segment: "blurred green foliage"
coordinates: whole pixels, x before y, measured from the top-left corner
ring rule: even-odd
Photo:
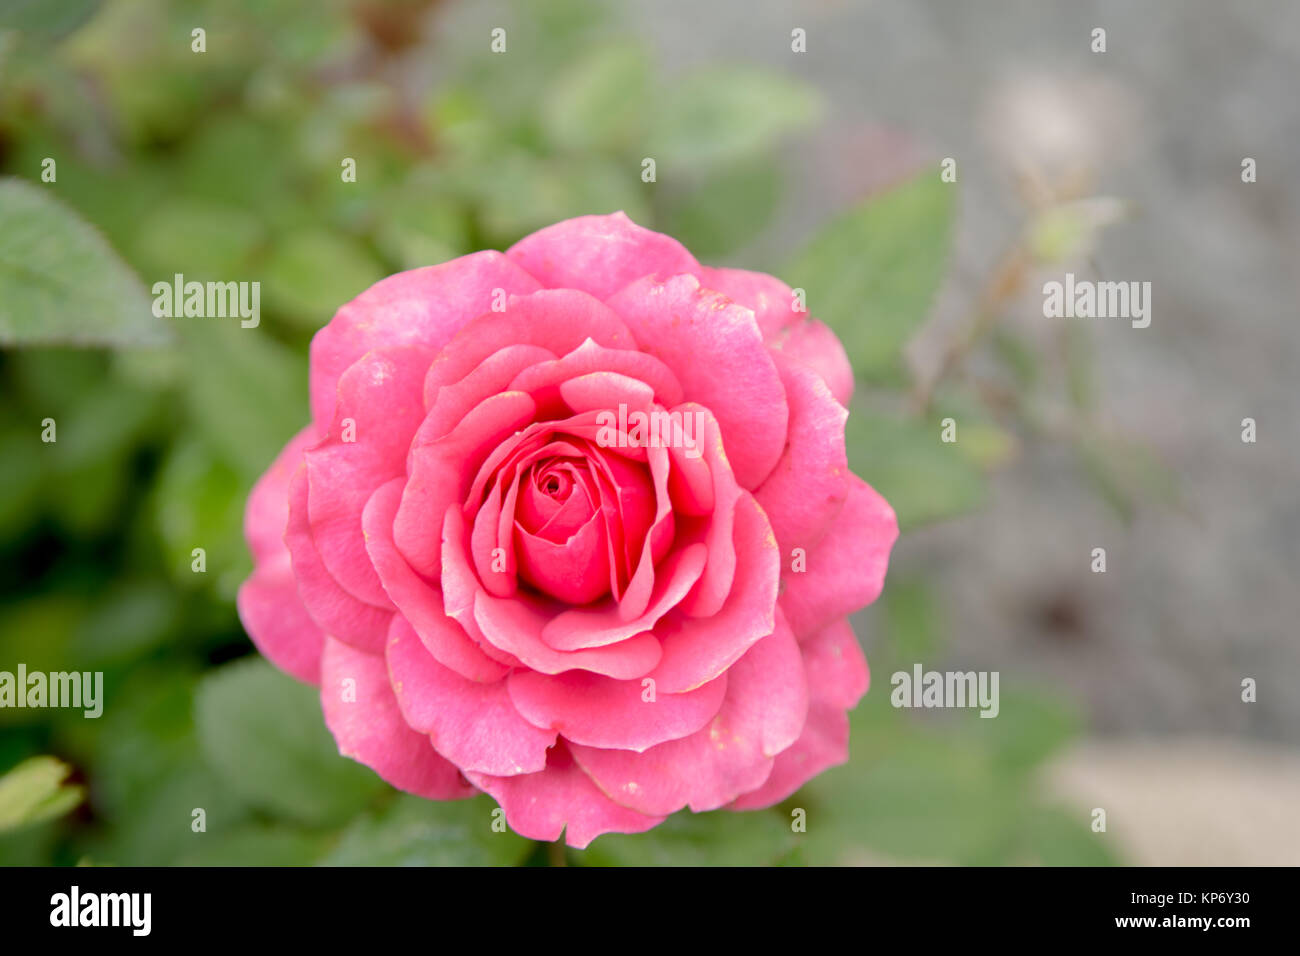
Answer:
[[[1059,703],[1011,686],[996,722],[966,712],[935,722],[892,709],[879,686],[854,715],[853,758],[771,812],[680,814],[647,835],[602,837],[586,852],[559,852],[493,829],[490,798],[440,805],[399,794],[335,752],[314,693],[254,658],[233,609],[234,591],[251,566],[241,536],[242,507],[252,483],[307,417],[306,343],[337,307],[383,275],[512,241],[559,218],[624,209],[635,221],[671,232],[707,261],[772,266],[736,257],[780,210],[783,141],[819,121],[817,92],[795,77],[720,66],[668,78],[604,5],[581,0],[503,6],[512,52],[504,57],[444,33],[453,10],[434,0],[96,0],[51,4],[21,0],[0,12],[0,175],[0,253],[0,343],[44,347],[0,352],[0,669],[103,669],[107,700],[100,720],[57,709],[0,711],[0,863],[225,864],[782,864],[890,861],[1093,863],[1107,860],[1083,819],[1038,800],[1034,772],[1078,727]],[[927,175],[862,204],[828,226],[782,274],[843,337],[863,386],[849,422],[852,465],[894,502],[904,529],[971,511],[983,501],[985,472],[1006,458],[1013,441],[991,416],[962,417],[969,440],[956,447],[936,442],[937,418],[904,408],[902,347],[926,316],[944,272],[954,208],[951,190]],[[874,672],[945,654],[939,599],[919,579],[893,578],[872,618]],[[264,319],[255,334],[230,321],[152,321],[145,289],[173,277],[262,282]],[[808,833],[791,831],[791,807],[808,808]],[[641,181],[642,158],[657,159],[659,183]],[[192,28],[206,28],[206,53],[192,53]],[[356,160],[356,183],[340,181],[343,158]],[[57,443],[40,441],[44,419],[57,421]],[[193,548],[206,549],[206,573],[191,570]],[[41,181],[45,158],[56,160],[57,179]]]

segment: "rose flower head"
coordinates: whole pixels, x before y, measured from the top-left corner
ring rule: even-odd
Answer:
[[[485,251],[385,278],[342,307],[311,342],[311,423],[289,442],[250,494],[244,527],[256,566],[237,597],[240,616],[260,651],[283,671],[320,687],[324,718],[342,753],[367,765],[393,786],[435,800],[489,793],[523,836],[583,847],[603,832],[645,832],[678,810],[749,809],[774,805],[824,769],[847,759],[848,711],[868,688],[868,667],[846,617],[878,596],[898,526],[889,504],[846,466],[844,427],[853,378],[841,344],[784,283],[762,273],[702,267],[675,239],[639,227],[621,213],[568,219],[526,237],[504,253]]]

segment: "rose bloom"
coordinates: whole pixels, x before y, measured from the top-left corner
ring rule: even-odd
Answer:
[[[241,618],[260,651],[288,674],[320,686],[324,718],[340,749],[398,788],[436,800],[490,793],[521,835],[583,847],[603,832],[645,832],[679,809],[762,808],[782,800],[823,769],[847,760],[848,715],[868,686],[868,667],[846,617],[878,596],[898,527],[891,506],[846,467],[844,429],[853,373],[833,332],[802,310],[789,287],[765,274],[702,267],[680,243],[618,214],[570,219],[530,235],[504,253],[487,251],[387,277],[341,308],[310,345],[312,422],[290,441],[250,494],[244,526],[256,568],[237,596]]]

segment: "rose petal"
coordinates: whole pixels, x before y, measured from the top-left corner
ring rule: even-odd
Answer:
[[[405,487],[394,524],[394,540],[399,550],[414,570],[430,580],[438,580],[441,572],[441,541],[438,533],[443,515],[449,506],[460,503],[467,491],[475,464],[532,418],[535,408],[532,398],[521,392],[503,392],[487,399],[472,410],[452,432],[436,442],[412,450],[409,479]]]
[[[268,469],[253,486],[249,496],[244,518],[244,534],[256,564],[264,560],[276,560],[288,554],[283,541],[288,519],[290,482],[303,459],[303,451],[320,440],[320,434],[314,425],[308,425],[289,440]]]
[[[766,477],[780,456],[786,439],[787,409],[781,381],[751,312],[718,293],[700,288],[699,280],[688,274],[661,281],[653,277],[639,280],[607,300],[627,324],[644,351],[659,358],[675,373],[688,399],[708,408],[718,421],[733,470],[741,486],[752,490]]]
[[[341,587],[324,566],[317,551],[308,522],[306,464],[301,465],[291,480],[289,496],[289,520],[285,535],[285,544],[289,551],[300,597],[308,613],[325,633],[369,653],[382,654],[391,612],[360,601]]]
[[[406,453],[424,415],[422,392],[424,377],[435,352],[418,346],[376,348],[357,361],[339,380],[335,420],[328,434],[318,445],[306,451],[309,520],[317,550],[330,575],[349,593],[367,603],[386,608],[392,606],[366,553],[361,526],[362,510],[376,488],[405,471]]]
[[[562,356],[578,348],[588,339],[611,349],[633,349],[636,341],[617,313],[595,298],[577,289],[569,288],[542,291],[508,299],[503,312],[488,312],[467,323],[443,349],[429,371],[425,386],[426,405],[431,406],[439,388],[462,380],[497,350],[509,345],[529,345],[545,349],[554,356]]]
[[[491,658],[468,636],[460,625],[445,614],[441,595],[416,575],[398,552],[392,540],[392,528],[405,480],[398,478],[388,483],[374,493],[363,512],[363,526],[368,553],[378,572],[387,592],[401,614],[414,629],[429,652],[439,663],[472,681],[488,682],[500,680],[510,669]]]
[[[652,693],[639,682],[613,679],[583,671],[572,671],[553,676],[527,671],[515,671],[506,679],[512,701],[520,714],[534,725],[558,731],[567,741],[594,747],[641,751],[665,741],[681,738],[700,729],[717,713],[726,692],[726,674],[695,690],[682,694]]]
[[[579,289],[603,300],[637,279],[652,274],[698,273],[700,265],[680,243],[668,236],[637,226],[622,211],[609,215],[589,215],[570,219],[542,229],[519,241],[505,255],[549,287]]]
[[[774,765],[773,758],[800,737],[809,704],[799,648],[783,619],[774,633],[758,642],[727,672],[728,690],[719,712],[705,727],[691,735],[654,746],[643,753],[570,745],[575,758],[602,790],[618,803],[643,813],[669,814],[689,804],[695,813],[715,809],[760,786],[768,778]]]
[[[694,543],[669,556],[658,570],[652,596],[644,613],[630,620],[624,620],[615,601],[605,601],[591,607],[577,607],[561,612],[545,625],[540,636],[547,645],[561,651],[601,648],[651,630],[660,618],[679,603],[699,578],[706,560],[706,550],[704,544]]]
[[[861,647],[847,618],[836,621],[804,640],[801,646],[804,664],[810,686],[815,688],[818,698],[831,705],[847,710],[854,708],[869,687],[869,669]]]
[[[893,510],[883,498],[856,475],[850,477],[850,492],[843,508],[822,540],[807,556],[807,566],[804,572],[784,571],[782,580],[784,587],[779,600],[795,634],[800,638],[819,630],[835,619],[847,616],[875,600],[882,588],[891,548],[898,535],[897,522]]]
[[[743,493],[737,503],[735,540],[738,560],[734,586],[723,608],[711,618],[691,618],[676,613],[663,621],[655,628],[663,649],[660,663],[651,674],[662,691],[670,693],[683,692],[715,678],[743,656],[749,648],[774,630],[780,557],[766,517],[748,493]]]
[[[793,289],[771,275],[743,270],[722,268],[714,269],[704,268],[700,279],[704,286],[721,292],[736,302],[752,310],[765,341],[770,349],[781,352],[788,358],[817,372],[823,379],[836,399],[846,407],[852,395],[854,383],[852,370],[842,345],[830,329],[804,311],[796,311]]]
[[[847,407],[853,394],[855,382],[851,365],[841,342],[832,330],[819,320],[809,319],[802,323],[786,330],[768,343],[770,349],[818,373],[823,379],[836,400]]]
[[[778,362],[790,409],[789,438],[784,452],[773,471],[755,493],[755,498],[767,514],[779,544],[783,561],[790,561],[793,548],[802,548],[806,555],[821,539],[841,511],[848,494],[850,477],[845,450],[845,422],[849,412],[833,398],[826,385],[816,373],[782,360]]]
[[[809,698],[808,716],[802,733],[796,742],[777,756],[770,776],[761,786],[741,796],[730,805],[732,809],[742,810],[766,807],[786,799],[810,779],[828,768],[848,760],[849,721],[845,709],[854,706],[866,690],[869,676],[861,649],[846,620],[839,620],[805,640],[802,645]]]
[[[242,583],[237,595],[237,608],[241,622],[260,652],[278,667],[304,683],[320,684],[320,657],[325,636],[308,614],[298,595],[296,583],[287,553],[281,557],[261,562],[251,576]]]
[[[586,525],[564,542],[556,543],[531,534],[520,528],[516,529],[520,574],[524,579],[544,593],[571,604],[584,605],[607,594],[609,589],[608,542],[603,523],[594,514]]]
[[[464,256],[439,265],[402,272],[379,281],[343,307],[313,338],[310,351],[313,420],[323,423],[333,420],[336,384],[344,371],[369,350],[380,345],[419,344],[438,350],[469,320],[490,310],[497,289],[506,294],[528,294],[540,288],[536,280],[497,251],[486,251]]]
[[[793,290],[785,283],[770,274],[740,269],[703,267],[700,273],[700,281],[702,286],[722,293],[735,302],[751,310],[764,339],[768,340],[788,327],[798,324],[807,317],[807,313],[796,311]]]
[[[320,438],[314,426],[307,426],[290,440],[250,492],[244,518],[244,533],[254,560],[254,573],[242,584],[237,596],[237,609],[244,627],[259,650],[278,667],[300,680],[314,684],[319,683],[319,660],[324,636],[301,603],[284,538],[289,508],[289,484],[294,473],[302,463],[302,452]]]
[[[814,699],[810,704],[803,734],[796,743],[776,757],[771,774],[761,786],[737,798],[728,806],[734,810],[750,810],[768,807],[788,798],[810,779],[829,768],[847,762],[848,756],[849,722],[844,710]]]
[[[615,372],[642,382],[651,388],[655,399],[659,404],[669,407],[682,403],[683,396],[681,387],[670,369],[659,360],[645,353],[626,349],[608,349],[588,338],[577,348],[558,359],[539,363],[520,372],[510,384],[511,388],[529,392],[536,397],[546,389],[557,388],[564,381],[593,372],[602,371]],[[539,406],[546,404],[539,398]]]
[[[499,392],[511,390],[509,384],[520,372],[555,357],[549,350],[533,345],[509,345],[487,356],[479,365],[458,381],[436,386],[432,394],[425,396],[429,414],[420,425],[413,444],[418,446],[432,443],[448,434],[479,404]],[[425,380],[425,388],[429,388],[429,380],[432,376],[432,364]]]
[[[687,615],[704,618],[716,614],[724,603],[733,585],[737,560],[735,544],[733,540],[736,504],[742,492],[729,466],[722,440],[719,424],[713,415],[688,402],[681,410],[697,422],[697,439],[710,470],[713,505],[704,539],[708,552],[708,561],[698,584],[680,606]]]
[[[546,768],[547,749],[554,744],[557,736],[526,721],[513,706],[505,681],[480,683],[468,680],[438,663],[428,652],[408,623],[396,616],[391,629],[387,655],[390,678],[405,722],[416,730],[429,735],[436,750],[461,769],[503,776],[538,772]]]
[[[389,682],[384,657],[364,653],[331,638],[326,638],[321,664],[322,677],[321,698],[326,724],[335,738],[341,754],[366,765],[394,787],[431,799],[458,799],[472,796],[474,791],[461,776],[457,768],[437,753],[426,736],[411,729],[403,720]]]
[[[450,507],[446,513],[443,532],[444,600],[447,613],[458,621],[472,637],[481,639],[486,653],[490,645],[532,670],[552,674],[574,669],[587,670],[619,679],[640,678],[658,663],[661,653],[658,640],[650,633],[641,634],[614,645],[567,652],[555,650],[541,640],[541,630],[554,614],[558,602],[540,600],[520,590],[513,599],[496,599],[484,591],[471,570],[465,548],[464,518],[458,507]]]
[[[546,841],[557,841],[563,831],[568,846],[583,849],[598,836],[606,832],[637,833],[650,829],[663,821],[663,817],[643,815],[618,805],[602,794],[570,756],[562,743],[551,751],[547,768],[541,773],[504,777],[469,772],[465,775],[477,786],[495,798],[505,812],[507,821],[514,831],[527,838]]]

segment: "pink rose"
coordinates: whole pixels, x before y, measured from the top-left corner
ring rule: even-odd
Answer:
[[[437,800],[491,793],[517,833],[582,847],[604,832],[644,832],[678,809],[759,808],[781,801],[818,772],[847,759],[848,715],[868,686],[868,668],[846,617],[878,596],[897,529],[890,505],[847,468],[843,433],[853,376],[840,343],[827,327],[797,310],[790,288],[766,274],[703,267],[674,239],[641,228],[621,214],[570,219],[526,237],[505,253],[486,251],[386,278],[346,305],[311,342],[312,423],[291,440],[249,496],[245,527],[256,569],[238,593],[240,617],[262,653],[294,677],[320,685],[324,718],[343,752],[399,788]]]

